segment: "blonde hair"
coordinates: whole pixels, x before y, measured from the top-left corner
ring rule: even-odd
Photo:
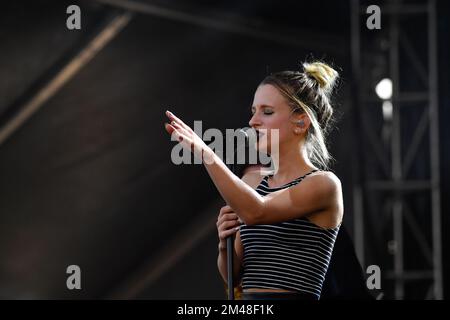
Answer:
[[[319,84],[320,88],[328,93],[331,92],[338,77],[338,72],[326,64],[321,62],[314,62],[312,63],[303,63],[304,72],[308,75],[314,78]]]
[[[332,158],[326,146],[326,137],[329,132],[333,114],[333,109],[330,103],[331,94],[339,76],[337,71],[328,65],[322,62],[317,61],[309,63],[308,62],[302,63],[303,71],[284,71],[271,74],[264,79],[259,85],[270,84],[276,87],[287,100],[293,111],[299,111],[307,114],[311,122],[306,139],[306,146],[309,158],[316,165],[323,169],[327,169]]]

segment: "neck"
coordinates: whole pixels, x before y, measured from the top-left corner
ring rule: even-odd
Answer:
[[[306,152],[306,148],[301,145],[295,148],[290,147],[285,150],[280,150],[279,155],[271,155],[275,171],[273,176],[273,180],[282,182],[289,181],[307,173],[316,167],[311,163],[308,157]]]

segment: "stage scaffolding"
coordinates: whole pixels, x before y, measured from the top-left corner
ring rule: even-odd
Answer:
[[[436,1],[431,0],[420,3],[408,1],[386,1],[379,4],[381,11],[381,30],[369,30],[365,23],[370,14],[366,10],[371,3],[360,0],[351,0],[351,53],[353,80],[353,93],[356,137],[355,146],[358,150],[355,160],[354,215],[354,234],[355,248],[364,268],[373,264],[380,266],[383,285],[381,289],[386,299],[443,299],[439,147],[438,124],[438,75]],[[375,84],[384,77],[392,80],[392,96],[384,101],[375,94]]]

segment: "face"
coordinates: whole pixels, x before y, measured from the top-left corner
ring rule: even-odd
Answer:
[[[248,125],[257,130],[261,130],[264,134],[260,139],[257,147],[259,151],[270,154],[272,147],[272,135],[274,132],[270,129],[277,129],[279,136],[278,146],[280,153],[283,147],[292,147],[299,144],[301,140],[301,134],[299,134],[298,125],[294,122],[305,118],[297,113],[292,113],[292,109],[288,104],[283,95],[279,92],[277,88],[269,84],[265,84],[258,87],[255,94],[252,106],[252,116]],[[297,127],[297,132],[295,131]]]

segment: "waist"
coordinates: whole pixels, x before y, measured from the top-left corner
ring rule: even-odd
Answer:
[[[282,291],[244,291],[242,294],[242,300],[308,300],[313,301],[319,299],[315,295],[302,292]]]

